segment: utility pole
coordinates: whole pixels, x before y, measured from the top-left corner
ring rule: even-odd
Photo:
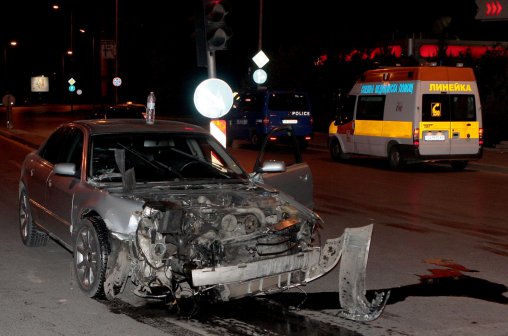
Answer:
[[[259,12],[259,25],[258,44],[258,51],[261,51],[262,49],[262,34],[263,16],[263,0],[259,0],[260,5]]]

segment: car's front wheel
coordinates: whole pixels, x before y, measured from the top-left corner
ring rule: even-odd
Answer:
[[[342,159],[343,153],[341,146],[339,142],[336,138],[333,138],[330,143],[329,148],[330,155],[333,161],[339,161]]]
[[[254,131],[254,132],[251,133],[250,138],[250,143],[253,147],[257,148],[261,147],[263,139],[263,138]]]
[[[19,216],[20,232],[22,241],[24,245],[32,247],[43,246],[47,244],[49,237],[46,233],[41,231],[37,228],[33,222],[29,201],[28,196],[25,190],[23,190],[20,195],[19,206]]]
[[[91,218],[85,218],[75,237],[74,244],[74,269],[77,281],[81,290],[91,298],[105,298],[104,285],[105,281],[108,257],[110,252],[110,248],[107,231],[102,220],[93,217]]]

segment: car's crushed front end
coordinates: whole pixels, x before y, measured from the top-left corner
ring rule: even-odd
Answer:
[[[175,302],[182,297],[201,295],[215,300],[226,301],[247,296],[272,293],[303,285],[325,274],[334,267],[350,248],[344,245],[354,240],[359,251],[348,255],[347,267],[340,282],[341,295],[350,306],[342,306],[345,316],[358,320],[369,320],[377,317],[384,306],[383,298],[378,298],[372,305],[363,299],[360,304],[356,298],[350,299],[347,293],[361,294],[363,290],[365,269],[372,228],[348,229],[344,235],[336,239],[327,240],[322,249],[316,238],[321,219],[313,212],[297,203],[289,202],[277,191],[246,183],[196,185],[184,185],[180,188],[137,190],[121,196],[144,202],[143,210],[132,214],[130,226],[137,222],[137,231],[131,235],[116,235],[112,232],[113,248],[109,260],[105,288],[108,297],[112,298],[130,277],[135,286],[135,294],[147,298],[163,298],[170,302]]]

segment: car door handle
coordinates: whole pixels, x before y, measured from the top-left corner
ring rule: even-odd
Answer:
[[[32,168],[30,170],[30,176],[33,177],[34,173],[35,170]]]
[[[52,186],[52,181],[50,178],[47,183],[48,187],[51,188]]]
[[[299,176],[300,180],[303,180],[305,183],[308,179],[308,174],[306,174],[302,176]]]

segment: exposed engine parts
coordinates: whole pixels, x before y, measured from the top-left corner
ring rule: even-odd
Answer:
[[[145,195],[139,193],[134,197],[145,200],[144,210],[132,214],[131,223],[137,223],[136,234],[124,243],[130,246],[129,274],[123,278],[130,278],[136,287],[135,294],[147,298],[165,298],[172,302],[184,295],[206,294],[217,300],[226,301],[244,296],[281,291],[304,284],[328,272],[338,263],[344,251],[350,251],[343,245],[345,239],[329,240],[323,249],[313,244],[313,235],[321,220],[312,211],[304,212],[278,197],[276,193],[261,191],[253,196],[251,189],[248,193],[237,187],[233,189],[211,190],[205,194],[202,189],[195,195],[176,192]],[[343,315],[348,318],[367,320],[379,313],[386,301],[381,295],[372,305],[363,298],[353,299],[343,294],[349,305]],[[371,231],[359,234],[357,240],[359,260],[351,253],[347,253],[349,260],[344,279],[364,274]],[[351,287],[349,292],[364,288],[362,282],[357,289],[353,278],[349,281],[341,280],[343,288]],[[344,238],[348,241],[356,237],[350,233]],[[361,306],[368,307],[367,311],[357,309]]]

